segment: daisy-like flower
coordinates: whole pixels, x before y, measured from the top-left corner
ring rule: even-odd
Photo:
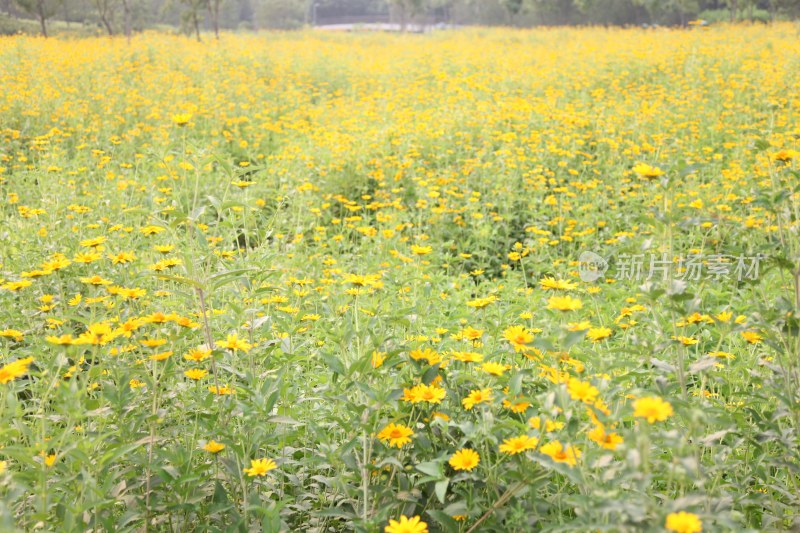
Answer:
[[[397,520],[390,519],[389,524],[384,529],[384,533],[428,533],[428,528],[426,523],[422,521],[419,516],[416,516],[409,518],[402,514],[399,521]]]
[[[6,384],[24,375],[28,372],[29,367],[33,361],[33,357],[28,357],[26,358],[20,359],[7,364],[0,368],[0,384]]]
[[[633,168],[633,172],[643,178],[650,179],[654,179],[663,175],[664,171],[658,167],[649,165],[644,163],[637,163]]]
[[[472,390],[466,398],[462,399],[462,404],[466,410],[471,410],[476,405],[491,401],[492,397],[492,391],[489,387],[485,389],[480,389]]]
[[[527,349],[526,345],[532,342],[534,338],[532,334],[523,326],[510,326],[503,332],[503,336],[512,346],[517,352]]]
[[[673,409],[670,403],[658,397],[647,397],[639,399],[634,402],[634,416],[638,418],[644,418],[651,424],[657,421],[663,421],[673,415]]]
[[[184,127],[189,124],[192,118],[192,113],[179,113],[177,114],[173,114],[171,118],[173,124],[180,127]]]
[[[598,342],[611,336],[613,331],[607,327],[599,327],[597,328],[590,328],[586,334],[587,338],[594,342]]]
[[[548,299],[547,308],[552,310],[565,311],[563,312],[577,310],[583,307],[581,300],[568,296],[553,296]]]
[[[260,476],[265,476],[270,471],[277,468],[277,464],[271,459],[261,458],[263,459],[255,459],[251,460],[251,466],[244,469],[244,473],[251,477]]]
[[[422,256],[427,255],[433,252],[433,248],[431,246],[427,246],[411,245],[411,252],[415,255]]]
[[[450,458],[449,461],[450,466],[455,470],[461,471],[462,470],[471,471],[479,464],[480,460],[479,454],[473,450],[468,448],[463,448],[454,453]]]
[[[202,448],[203,450],[208,452],[214,454],[218,453],[223,450],[227,446],[225,444],[219,443],[213,440],[209,440]]]
[[[499,451],[506,454],[515,455],[530,450],[535,449],[539,442],[538,438],[525,435],[521,435],[519,436],[505,439],[499,447]]]
[[[252,345],[243,339],[240,339],[236,333],[228,335],[225,341],[218,341],[217,345],[223,348],[226,348],[234,352],[239,351],[246,353],[252,348]]]
[[[599,393],[598,389],[590,384],[592,383],[582,381],[576,378],[570,378],[567,387],[567,391],[572,399],[577,401],[581,401],[588,404],[592,404],[596,400]]]
[[[411,439],[414,435],[413,430],[407,426],[399,424],[390,423],[377,434],[378,439],[392,447],[400,448],[405,445],[411,443]]]
[[[439,404],[446,397],[446,392],[444,388],[432,385],[419,384],[410,389],[404,389],[404,400],[414,404],[424,402],[434,404]]]
[[[481,365],[481,369],[491,375],[496,376],[502,376],[507,369],[506,365],[494,362],[487,362]]]
[[[556,279],[552,277],[545,277],[540,280],[540,285],[542,289],[547,290],[563,290],[567,291],[577,289],[577,284],[568,280],[564,280]]]
[[[577,459],[580,458],[581,454],[580,450],[571,445],[564,445],[558,441],[551,441],[540,448],[541,453],[548,456],[555,461],[565,463],[574,466],[577,464]]]
[[[618,446],[624,442],[623,438],[616,433],[611,432],[607,432],[604,426],[599,424],[587,434],[590,440],[591,440],[605,449],[614,451]]]
[[[185,376],[193,380],[198,380],[202,379],[208,375],[208,371],[201,369],[191,369],[184,372]]]
[[[666,517],[665,528],[670,531],[677,533],[702,533],[702,522],[699,517],[695,514],[681,511],[677,513],[671,513]]]
[[[758,344],[763,338],[763,336],[757,332],[751,331],[742,331],[741,336],[750,344]]]

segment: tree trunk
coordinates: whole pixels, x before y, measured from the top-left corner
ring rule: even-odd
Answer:
[[[45,11],[44,0],[40,0],[37,4],[38,16],[41,27],[42,34],[46,39],[48,36],[46,24],[46,16]]]
[[[738,0],[730,0],[730,22],[735,22],[737,17],[738,9]]]
[[[101,13],[101,20],[103,23],[107,31],[109,36],[113,35],[113,29],[105,13]]]
[[[124,30],[125,34],[129,41],[131,36],[131,18],[130,7],[127,0],[122,0],[123,9],[124,13]]]
[[[201,40],[199,28],[199,21],[198,16],[196,11],[195,10],[192,14],[192,18],[193,24],[195,31],[196,37],[198,42],[201,42]]]
[[[210,8],[212,23],[216,39],[219,40],[219,20],[220,0],[212,0],[211,3]]]

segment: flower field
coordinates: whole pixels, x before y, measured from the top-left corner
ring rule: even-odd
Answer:
[[[800,59],[798,26],[786,24],[679,29],[472,29],[421,35],[294,33],[229,34],[202,42],[155,32],[116,40],[0,37],[0,529],[59,531],[384,531],[392,533],[499,531],[795,531],[800,527]]]

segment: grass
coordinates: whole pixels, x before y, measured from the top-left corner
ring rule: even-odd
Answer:
[[[6,530],[211,531],[590,531],[791,531],[799,521],[798,273],[798,43],[796,26],[780,24],[671,30],[612,29],[468,30],[424,35],[281,33],[223,36],[218,43],[148,32],[128,40],[0,37],[0,363],[0,521]],[[602,272],[588,270],[585,252],[593,252]]]

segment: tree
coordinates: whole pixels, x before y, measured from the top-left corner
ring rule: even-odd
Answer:
[[[182,21],[184,25],[190,25],[194,32],[198,41],[201,41],[200,30],[200,22],[203,10],[208,9],[208,0],[181,0],[181,2],[186,8],[181,15]]]
[[[92,0],[97,11],[99,17],[109,35],[113,35],[114,31],[110,20],[113,15],[113,8],[116,0]]]
[[[501,3],[507,14],[507,19],[509,24],[513,24],[518,15],[522,12],[524,4],[524,0],[502,0]]]
[[[664,23],[668,24],[677,23],[683,25],[687,23],[690,17],[696,16],[700,10],[698,0],[635,0],[638,4],[644,6],[647,10],[653,22]]]
[[[130,0],[121,0],[123,8],[123,13],[124,19],[123,23],[124,27],[124,33],[127,38],[130,39],[131,33],[131,15],[132,17],[131,9]]]
[[[215,34],[215,38],[219,39],[220,10],[220,8],[223,0],[208,0],[208,8],[211,20],[213,30]]]
[[[60,4],[60,0],[16,0],[19,7],[26,13],[36,18],[40,24],[42,35],[48,38],[47,25],[47,19],[54,16]]]
[[[394,7],[400,18],[400,27],[401,31],[405,31],[408,25],[409,19],[413,19],[424,11],[425,5],[425,0],[390,0],[390,5]]]

